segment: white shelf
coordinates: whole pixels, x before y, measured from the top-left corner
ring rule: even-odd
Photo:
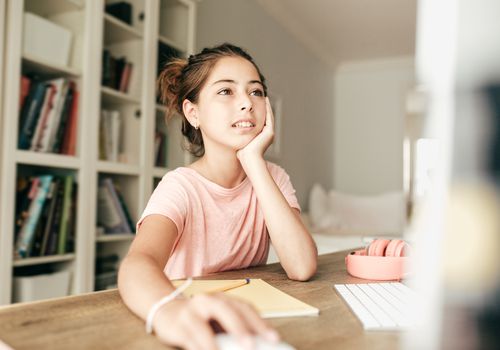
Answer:
[[[158,102],[155,106],[157,112],[160,113],[165,113],[166,111],[166,106],[161,104],[158,104]]]
[[[26,8],[28,11],[44,15],[51,15],[74,11],[78,11],[83,10],[85,6],[83,2],[85,0],[53,0],[35,1],[26,1]]]
[[[153,172],[153,176],[156,178],[162,178],[167,172],[171,171],[171,169],[163,167],[154,167]]]
[[[175,42],[175,41],[164,36],[159,35],[158,40],[163,43],[173,48],[178,51],[183,55],[181,56],[185,56],[186,50],[187,52],[186,47],[180,44]]]
[[[100,243],[113,242],[127,241],[131,241],[135,238],[135,234],[129,233],[124,233],[122,234],[106,234],[97,236],[96,241]]]
[[[101,90],[102,96],[103,101],[110,103],[119,104],[127,103],[132,104],[140,104],[140,99],[134,96],[129,95],[111,88],[103,86],[101,86]]]
[[[24,71],[40,73],[48,75],[60,75],[72,77],[76,77],[77,78],[81,76],[81,72],[77,69],[52,63],[29,54],[23,54],[22,58],[23,60]]]
[[[104,31],[105,41],[105,45],[119,42],[133,40],[142,39],[143,35],[142,32],[135,28],[120,20],[109,14],[105,13],[104,15],[105,27]]]
[[[29,266],[58,262],[62,262],[74,260],[75,256],[75,254],[71,253],[72,254],[57,255],[38,257],[29,258],[21,259],[14,260],[13,267]]]
[[[24,150],[17,150],[15,154],[16,163],[21,164],[26,164],[31,165],[52,167],[56,168],[73,169],[79,169],[81,162],[79,158],[73,156],[51,153],[36,152]]]
[[[105,161],[101,160],[97,162],[97,171],[99,172],[116,174],[127,175],[139,175],[140,171],[140,167],[137,165],[132,165],[128,164]]]

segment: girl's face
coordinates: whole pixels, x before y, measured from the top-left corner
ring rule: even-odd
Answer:
[[[264,126],[266,112],[264,90],[257,71],[252,63],[241,57],[225,57],[218,60],[199,95],[199,100],[196,108],[198,121],[203,137],[205,149],[215,146],[223,146],[236,151],[244,147],[261,132]]]

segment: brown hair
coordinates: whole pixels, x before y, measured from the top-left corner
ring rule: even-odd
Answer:
[[[187,60],[178,58],[172,60],[166,63],[157,80],[157,89],[161,103],[165,104],[166,108],[166,121],[170,120],[176,113],[183,117],[182,126],[182,133],[188,141],[187,150],[194,155],[198,157],[202,156],[205,151],[201,131],[192,126],[184,115],[182,105],[184,100],[187,99],[193,103],[197,103],[200,92],[212,70],[219,59],[226,57],[241,57],[247,60],[253,64],[257,71],[264,88],[264,95],[267,96],[267,87],[265,83],[265,79],[253,59],[244,49],[228,43],[225,43],[214,47],[204,49],[199,53],[195,55],[190,55]]]

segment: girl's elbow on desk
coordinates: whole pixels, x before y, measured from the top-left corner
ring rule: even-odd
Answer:
[[[299,281],[307,281],[312,278],[315,274],[317,270],[317,250],[314,256],[306,260],[303,260],[302,263],[295,263],[287,269],[285,269],[288,278],[292,280]]]

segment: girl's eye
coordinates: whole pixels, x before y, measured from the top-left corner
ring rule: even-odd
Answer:
[[[264,94],[262,90],[255,90],[251,92],[252,97],[253,96],[257,96],[262,97]]]
[[[220,95],[229,95],[231,94],[231,90],[226,88],[221,90],[217,93]]]

